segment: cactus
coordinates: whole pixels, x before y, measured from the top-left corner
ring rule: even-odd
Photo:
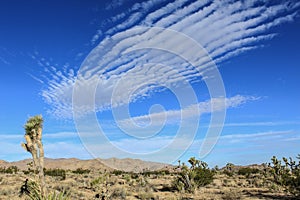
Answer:
[[[26,141],[26,143],[22,143],[21,146],[32,155],[33,161],[33,166],[36,171],[38,171],[39,181],[41,189],[41,192],[42,196],[45,196],[46,192],[44,173],[44,151],[42,141],[42,137],[43,119],[41,115],[36,115],[38,116],[30,117],[27,121],[25,125],[24,124],[25,133],[24,137]]]

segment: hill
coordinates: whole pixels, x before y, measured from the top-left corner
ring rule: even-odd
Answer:
[[[144,170],[148,170],[152,171],[160,169],[171,165],[161,163],[144,161],[137,159],[132,159],[128,158],[122,159],[113,158],[107,159],[98,159],[82,160],[75,158],[61,158],[57,159],[45,158],[45,168],[50,169],[54,169],[56,168],[74,170],[79,168],[86,169],[102,171],[106,170],[110,171],[114,169],[120,170],[128,172],[130,171],[135,172],[140,172]],[[11,162],[7,162],[0,159],[0,167],[4,167],[15,166],[22,170],[28,170],[28,165],[33,159],[25,159],[19,161]]]

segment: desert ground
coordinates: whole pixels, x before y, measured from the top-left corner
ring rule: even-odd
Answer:
[[[240,199],[297,199],[283,188],[264,177],[260,170],[253,171],[252,173],[244,174],[239,173],[240,168],[247,168],[260,169],[261,165],[254,165],[246,167],[238,166],[232,166],[230,172],[225,169],[214,169],[214,177],[212,182],[202,187],[196,188],[193,192],[179,191],[174,187],[174,182],[180,171],[179,167],[159,163],[145,162],[140,160],[126,159],[92,160],[64,159],[46,159],[45,161],[46,171],[45,169],[47,190],[53,192],[64,192],[68,193],[69,199],[138,199],[151,200],[172,199],[176,200],[191,199],[233,199],[231,200]],[[11,172],[2,170],[0,174],[0,199],[26,199],[25,195],[20,196],[20,189],[26,179],[31,180],[35,180],[35,175],[27,170],[30,165],[30,159],[26,160],[11,163],[3,161],[0,162],[0,169],[7,169],[11,166],[16,166],[19,170]],[[105,163],[112,167],[113,163],[119,169],[114,169],[105,165]]]

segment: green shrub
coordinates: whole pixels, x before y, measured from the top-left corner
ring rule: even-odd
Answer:
[[[234,174],[234,167],[235,165],[231,163],[227,163],[224,170],[223,169],[223,173],[230,177],[232,177]]]
[[[121,176],[123,177],[122,178],[125,180],[126,180],[127,183],[130,181],[131,177],[129,174],[125,174]]]
[[[26,175],[30,174],[34,174],[38,172],[37,171],[30,169],[26,170],[23,170],[23,173]]]
[[[91,187],[94,187],[100,184],[106,183],[105,182],[107,178],[106,176],[100,176],[100,177],[93,179],[90,183]]]
[[[172,184],[175,190],[182,191],[193,192],[198,188],[209,184],[213,181],[214,173],[214,172],[209,169],[207,163],[203,162],[204,161],[196,160],[194,157],[189,160],[191,167],[189,168],[185,165],[180,166],[181,171],[176,177]]]
[[[237,175],[242,175],[248,177],[252,174],[256,174],[260,172],[259,169],[255,168],[245,167],[241,168],[240,168],[237,173],[239,174]]]
[[[49,176],[56,177],[61,177],[61,180],[65,180],[66,178],[66,171],[63,169],[44,169],[44,174]]]
[[[9,166],[8,168],[2,167],[0,169],[0,173],[10,174],[14,174],[18,172],[20,170],[16,167],[18,166]]]
[[[231,177],[235,174],[234,173],[226,169],[223,171],[224,174],[230,177]]]
[[[300,196],[300,155],[299,153],[297,159],[298,159],[298,163],[291,158],[287,159],[288,158],[283,158],[283,162],[284,164],[274,156],[273,156],[271,160],[272,162],[268,164],[267,172],[270,172],[265,174],[269,175],[270,173],[273,178],[275,183],[286,188],[289,191],[296,196]]]
[[[72,173],[77,174],[86,174],[90,173],[91,170],[87,169],[77,168],[77,169],[72,171]]]
[[[66,200],[70,199],[70,195],[69,193],[65,191],[59,192],[54,191],[51,193],[50,193],[44,197],[41,194],[40,186],[35,182],[30,180],[26,179],[24,183],[21,187],[20,195],[19,196],[21,197],[25,195],[27,198],[25,199],[36,200]]]
[[[161,170],[149,171],[146,171],[142,172],[142,175],[149,177],[151,175],[160,175],[164,176],[165,175],[169,175],[170,173],[170,171],[166,169]]]
[[[113,173],[112,174],[116,175],[117,176],[124,174],[126,174],[126,172],[119,170],[115,170],[111,172]]]
[[[136,173],[131,172],[129,173],[132,179],[138,179],[139,177],[140,176]]]

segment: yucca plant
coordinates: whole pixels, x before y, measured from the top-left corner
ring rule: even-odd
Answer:
[[[24,139],[25,137],[26,143],[21,144],[23,148],[31,154],[33,159],[32,167],[34,168],[33,172],[38,172],[38,181],[30,180],[26,179],[25,183],[21,188],[20,196],[26,195],[27,199],[36,200],[64,200],[69,199],[69,193],[64,191],[60,192],[53,191],[52,193],[47,194],[45,181],[44,170],[44,150],[42,142],[43,116],[37,115],[29,118],[24,126],[25,132]],[[65,176],[65,171],[63,175]]]
[[[42,139],[43,119],[41,115],[37,115],[29,118],[24,126],[25,131],[25,135],[24,135],[26,142],[21,144],[23,148],[31,154],[33,159],[33,165],[34,169],[38,172],[40,186],[41,188],[41,195],[45,197],[46,191],[44,173],[43,168],[44,170],[44,151],[42,141]]]
[[[20,196],[25,195],[26,195],[27,198],[25,199],[34,200],[68,200],[70,195],[70,194],[65,191],[57,192],[55,192],[55,191],[50,194],[43,196],[41,193],[40,188],[38,184],[32,180],[29,180],[27,178],[23,186],[21,187]]]

